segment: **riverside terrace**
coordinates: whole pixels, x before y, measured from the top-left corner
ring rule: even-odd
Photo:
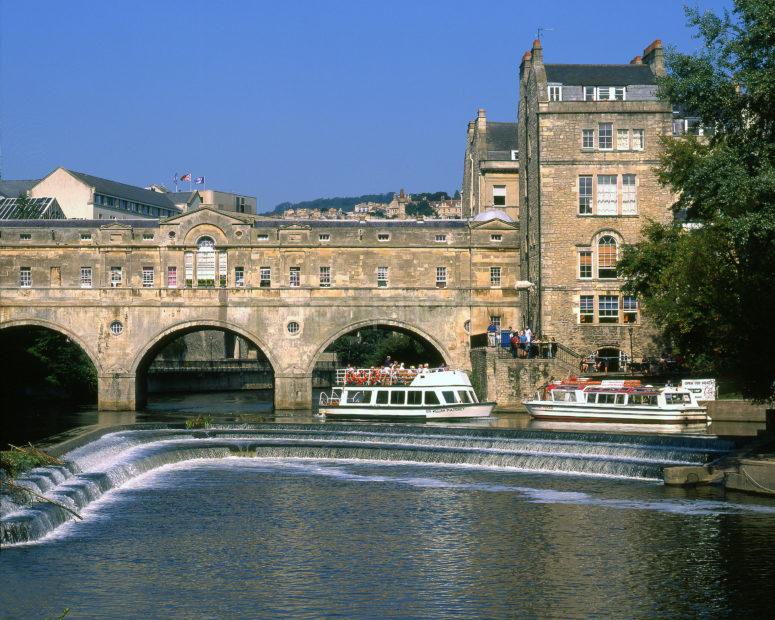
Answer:
[[[203,329],[217,329],[236,334],[253,343],[266,357],[273,369],[276,409],[310,409],[313,367],[323,351],[337,338],[367,326],[383,326],[413,334],[433,345],[449,367],[470,369],[469,334],[483,331],[493,317],[505,325],[520,325],[519,225],[496,217],[483,221],[289,221],[236,216],[204,208],[168,219],[112,222],[81,220],[3,222],[0,228],[0,328],[40,326],[61,332],[81,347],[94,363],[99,378],[98,403],[102,410],[134,410],[145,402],[147,368],[161,348],[182,334]]]

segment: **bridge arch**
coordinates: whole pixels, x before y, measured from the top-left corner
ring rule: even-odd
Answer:
[[[46,328],[59,333],[65,336],[77,345],[85,353],[92,363],[98,374],[102,374],[103,367],[98,356],[91,346],[89,346],[85,340],[68,328],[58,323],[39,319],[29,318],[0,322],[0,331],[11,328],[36,327]]]
[[[153,354],[157,353],[166,344],[175,338],[192,332],[209,329],[217,330],[234,333],[253,343],[267,359],[274,369],[278,368],[277,362],[273,357],[271,350],[263,340],[251,332],[239,326],[229,322],[216,320],[196,320],[181,322],[167,327],[156,334],[144,343],[133,359],[132,364],[129,370],[133,375],[143,371],[143,367],[153,359]]]
[[[436,349],[447,365],[451,365],[452,357],[444,344],[426,331],[410,323],[393,319],[376,318],[351,323],[329,335],[316,350],[311,359],[311,363],[308,367],[308,373],[312,374],[321,355],[330,345],[343,336],[363,328],[376,328],[385,327],[420,338]]]

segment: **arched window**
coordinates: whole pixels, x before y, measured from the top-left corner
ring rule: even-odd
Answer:
[[[598,277],[602,279],[609,279],[617,277],[616,268],[618,250],[616,240],[611,235],[605,235],[600,238],[598,242]]]
[[[197,284],[198,287],[215,287],[215,243],[213,239],[205,236],[200,238],[197,242],[196,264]]]

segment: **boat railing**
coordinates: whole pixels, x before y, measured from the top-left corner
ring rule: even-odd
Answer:
[[[343,386],[376,386],[409,385],[417,376],[449,370],[445,366],[436,368],[395,368],[341,368],[336,370],[336,385]]]

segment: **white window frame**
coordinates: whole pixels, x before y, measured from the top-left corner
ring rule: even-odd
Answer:
[[[595,146],[595,128],[582,128],[582,141],[581,148],[584,150],[594,150]]]
[[[507,202],[507,192],[506,185],[493,185],[492,190],[492,194],[493,206],[506,206]],[[498,203],[498,199],[502,199],[502,203]]]
[[[637,176],[634,174],[622,174],[622,215],[638,215],[637,192]]]
[[[612,234],[604,234],[596,241],[597,275],[598,279],[607,280],[611,280],[616,279],[615,269],[618,261],[619,247],[619,242]],[[613,264],[602,267],[602,269],[610,270],[614,269],[614,275],[600,276],[601,269],[600,252],[601,245],[607,247],[611,245],[615,248]],[[604,239],[612,239],[613,244],[605,243],[607,244],[601,244]]]
[[[31,267],[20,267],[19,272],[19,284],[20,288],[32,288],[32,278]]]
[[[630,133],[629,129],[617,129],[616,136],[616,150],[622,151],[626,151],[630,150]]]
[[[320,234],[319,235],[319,241],[324,242],[330,241],[331,237],[329,233],[322,233]]]
[[[141,271],[141,286],[144,288],[153,288],[154,284],[155,277],[154,268],[150,267],[144,266]]]
[[[598,124],[598,149],[602,151],[609,151],[613,150],[613,123],[609,122],[602,122]],[[603,146],[605,140],[609,146]]]
[[[439,243],[443,243],[447,242],[447,235],[445,234],[436,234],[434,240],[435,242]]]
[[[259,288],[271,288],[271,266],[261,266],[259,269]]]
[[[632,130],[632,150],[641,151],[645,149],[645,130],[641,128],[637,128]]]
[[[586,86],[583,88],[584,94],[584,101],[595,101],[597,98],[596,88],[592,86]]]
[[[110,266],[110,288],[116,288],[121,287],[123,282],[123,271],[122,267],[118,266]]]
[[[618,211],[618,175],[597,175],[597,192],[596,215],[616,216]]]
[[[490,315],[489,320],[490,318],[490,323],[491,323],[496,327],[496,331],[499,332],[501,331],[501,315]]]
[[[619,295],[600,295],[598,298],[598,319],[599,323],[616,324],[620,322],[620,312]]]
[[[294,288],[300,287],[301,273],[301,268],[297,266],[289,267],[289,287]]]
[[[378,233],[377,236],[377,240],[380,242],[386,242],[390,240],[390,234],[388,233]]]
[[[578,180],[578,191],[579,193],[577,215],[588,216],[593,214],[593,199],[594,195],[593,190],[593,179],[592,175],[579,175]]]
[[[436,288],[447,288],[447,266],[436,266]]]
[[[332,281],[331,266],[319,266],[319,288],[330,288]]]
[[[92,267],[80,267],[80,288],[93,288],[93,272]]]
[[[235,266],[234,271],[234,287],[245,287],[245,271],[243,266]]]
[[[633,295],[624,295],[622,298],[622,309],[623,323],[628,324],[637,323],[638,315],[638,304],[637,297]]]
[[[594,295],[580,295],[579,302],[579,324],[585,324],[594,323],[595,309],[595,302]],[[583,320],[583,317],[590,317],[590,320]]]
[[[551,84],[547,86],[547,93],[549,101],[562,101],[562,84]]]
[[[377,266],[377,288],[387,288],[389,285],[389,266]]]
[[[502,282],[502,266],[490,266],[490,287],[500,287]]]
[[[269,239],[269,235],[265,233],[261,233],[256,235],[256,241],[268,241]]]
[[[499,234],[491,234],[490,237],[490,241],[493,242],[502,242],[503,235]]]
[[[579,250],[578,255],[578,279],[591,280],[593,277],[593,253],[591,249],[588,248],[586,249]],[[582,260],[582,256],[588,256],[588,264],[583,264]],[[588,276],[583,274],[582,267],[588,268]]]
[[[173,289],[177,288],[177,266],[167,266],[167,288]]]

